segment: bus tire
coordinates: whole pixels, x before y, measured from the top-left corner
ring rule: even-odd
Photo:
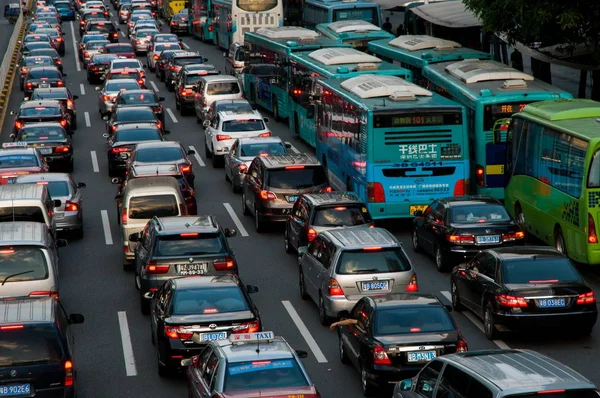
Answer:
[[[328,179],[329,177],[329,172],[327,164],[327,160],[324,154],[322,157],[322,165],[325,170],[325,172]]]
[[[299,136],[300,134],[299,121],[298,114],[296,113],[294,113],[294,127],[293,131],[295,135]]]
[[[354,190],[352,181],[349,176],[347,179],[346,186],[346,190],[349,192],[353,192],[353,190]]]
[[[272,100],[272,111],[275,121],[279,122],[281,119],[279,115],[278,107],[278,103],[276,97],[273,97]]]
[[[555,238],[555,246],[556,250],[562,253],[566,256],[567,256],[567,252],[566,243],[562,233],[561,227],[557,225],[555,228],[554,234]]]
[[[525,225],[525,218],[523,213],[522,208],[519,202],[518,201],[515,205],[515,221],[520,228],[521,228],[524,232],[526,228]]]

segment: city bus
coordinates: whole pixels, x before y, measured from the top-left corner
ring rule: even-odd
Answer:
[[[359,20],[347,20],[321,24],[316,25],[316,31],[326,37],[345,43],[349,44],[353,47],[361,51],[367,51],[367,45],[370,41],[377,40],[389,40],[394,38],[394,35],[373,24]]]
[[[417,210],[423,211],[434,199],[449,196],[459,196],[467,193],[469,184],[469,155],[465,108],[459,104],[417,85],[395,76],[362,75],[348,79],[323,79],[318,84],[322,100],[310,107],[307,118],[316,118],[317,132],[316,155],[328,172],[332,186],[337,190],[354,192],[367,204],[373,217],[377,219],[411,218]]]
[[[299,27],[286,26],[275,28],[263,28],[251,33],[245,33],[245,67],[249,66],[243,76],[244,96],[251,102],[271,112],[277,121],[286,119],[290,113],[288,101],[289,85],[288,71],[289,59],[293,53],[316,50],[331,47],[351,47],[347,44],[341,43],[321,36],[315,31]],[[265,66],[260,68],[256,65]]]
[[[500,128],[494,128],[494,141],[506,144],[507,154],[505,167],[506,173],[505,204],[509,212],[524,230],[567,255],[576,262],[588,264],[600,264],[599,230],[600,226],[600,119],[600,102],[582,99],[566,99],[538,102],[527,105],[507,123],[498,122]],[[503,130],[507,127],[509,132],[505,135]]]
[[[214,42],[214,31],[213,18],[209,17],[209,12],[212,8],[211,0],[190,0],[189,5],[189,21],[188,19],[189,27],[189,34],[199,39],[203,42]]]
[[[533,102],[563,98],[572,98],[572,95],[556,87],[536,79],[532,76],[501,63],[490,60],[469,59],[469,60],[443,62],[426,65],[423,69],[423,75],[429,82],[430,89],[459,103],[466,107],[471,153],[471,187],[474,194],[487,195],[500,199],[504,199],[504,175],[505,145],[492,143],[492,128],[497,120],[506,118],[519,111],[526,105]]]
[[[229,50],[231,43],[244,43],[244,34],[248,32],[254,32],[258,29],[268,27],[278,27],[283,26],[284,19],[283,6],[283,0],[211,0],[212,4],[212,9],[209,17],[213,18],[214,30],[213,43],[222,49]]]
[[[306,115],[309,105],[320,99],[315,90],[317,80],[324,78],[345,79],[364,74],[396,76],[412,82],[412,75],[410,71],[399,66],[384,61],[374,56],[365,53],[353,48],[324,48],[315,51],[294,53],[290,56],[288,74],[291,79],[288,103],[290,110],[290,115],[288,119],[290,130],[296,133],[307,143],[315,148],[316,143],[316,130],[315,119],[307,119]]]
[[[313,29],[319,24],[324,23],[353,20],[360,20],[382,27],[380,6],[377,3],[366,0],[305,0],[303,10],[303,23],[306,28]]]
[[[424,35],[403,35],[396,38],[371,41],[368,44],[368,51],[373,54],[389,62],[398,62],[402,67],[412,70],[415,83],[427,88],[427,82],[422,75],[422,70],[426,65],[441,62],[458,61],[466,59],[480,59],[484,60],[493,59],[491,54],[468,48],[464,48],[459,43],[430,36]]]

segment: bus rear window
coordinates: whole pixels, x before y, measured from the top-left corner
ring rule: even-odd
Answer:
[[[359,205],[333,206],[319,208],[315,213],[312,224],[316,226],[331,227],[353,226],[367,224],[372,221],[370,214],[364,205],[360,204]]]
[[[368,22],[377,26],[379,26],[379,20],[377,14],[377,10],[374,6],[369,8],[350,8],[346,9],[334,10],[332,22],[348,20],[362,20]]]
[[[144,196],[132,197],[129,202],[129,218],[134,219],[150,219],[155,216],[158,217],[162,217],[179,216],[179,211],[178,204],[175,195],[153,195],[151,196]]]

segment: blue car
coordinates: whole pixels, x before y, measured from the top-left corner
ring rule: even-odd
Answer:
[[[55,1],[54,6],[57,10],[60,16],[63,21],[71,20],[75,20],[76,16],[75,9],[74,5],[70,1],[61,0]]]

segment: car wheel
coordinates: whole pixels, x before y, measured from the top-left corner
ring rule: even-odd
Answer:
[[[576,334],[577,336],[582,337],[588,337],[592,333],[594,325],[592,324],[590,325],[583,326],[577,329]]]
[[[495,340],[499,338],[499,333],[496,327],[493,316],[493,310],[492,306],[489,302],[485,308],[484,313],[484,317],[483,321],[484,325],[484,331],[485,335],[488,340]]]
[[[275,98],[273,100],[273,104],[272,111],[275,121],[280,121],[281,119],[279,115],[278,108],[278,104]]]
[[[77,119],[75,116],[72,120],[72,122],[71,126],[73,130],[76,130],[77,128]]]
[[[74,162],[72,158],[67,164],[65,168],[65,171],[68,173],[72,173],[74,169]]]
[[[175,106],[176,110],[181,110],[181,108],[179,103],[176,99],[175,102]]]
[[[203,123],[201,119],[198,115],[196,111],[195,110],[196,116],[196,120],[197,124],[201,124]]]
[[[224,176],[226,182],[231,182],[231,180],[226,170],[228,169],[226,168],[225,167]]]
[[[462,311],[464,308],[460,300],[458,289],[455,280],[451,281],[451,299],[452,307],[454,311]]]
[[[161,349],[164,345],[164,343],[160,344],[162,343],[159,340],[157,347],[157,357],[158,369],[158,373],[160,377],[168,377],[170,374],[169,369],[165,366],[160,364],[161,356]]]
[[[331,318],[327,315],[326,310],[324,306],[324,301],[322,295],[323,294],[319,294],[319,302],[318,306],[319,312],[319,320],[321,324],[325,326],[329,326],[331,323]]]
[[[152,327],[150,328],[151,332],[151,339],[152,345],[156,346],[156,341],[154,333]]]
[[[299,286],[300,296],[303,300],[307,300],[310,298],[306,290],[305,278],[302,270],[300,266],[299,277]]]
[[[205,145],[204,143],[205,149],[205,156],[208,160],[208,158],[212,158],[212,152],[210,152],[209,148],[205,140]]]
[[[418,237],[418,233],[416,227],[414,227],[412,233],[412,242],[413,250],[418,253],[421,252],[421,248],[419,245]]]
[[[235,193],[239,193],[240,191],[240,187],[238,187],[235,183],[235,178],[230,178],[232,188],[232,192]]]
[[[250,215],[249,209],[248,208],[246,204],[246,197],[245,193],[242,193],[242,199],[241,197],[242,205],[242,212],[244,216]]]
[[[84,235],[84,230],[82,225],[81,228],[76,229],[72,231],[72,237],[77,240],[78,240],[82,239]]]
[[[264,232],[265,228],[265,223],[260,220],[260,218],[258,210],[255,210],[254,214],[255,224],[255,228],[256,232],[260,233]]]
[[[146,299],[141,293],[140,298],[140,308],[142,315],[149,315],[150,313],[150,303],[148,299]]]
[[[290,244],[289,239],[289,235],[287,227],[286,226],[284,233],[284,248],[287,254],[293,254],[295,251],[292,245]]]
[[[340,332],[338,332],[338,347],[340,362],[343,364],[347,364],[349,361],[346,352],[342,337]]]
[[[362,392],[364,397],[370,397],[374,395],[376,388],[369,383],[368,377],[368,373],[366,369],[366,365],[365,364],[361,364],[360,373],[361,371],[361,386]]]
[[[440,245],[438,245],[440,244],[436,245],[435,254],[435,259],[436,267],[439,272],[443,272],[447,269],[448,265],[445,257]]]
[[[215,155],[213,151],[212,162],[213,169],[214,168],[219,168],[223,167],[224,157],[223,155]]]

